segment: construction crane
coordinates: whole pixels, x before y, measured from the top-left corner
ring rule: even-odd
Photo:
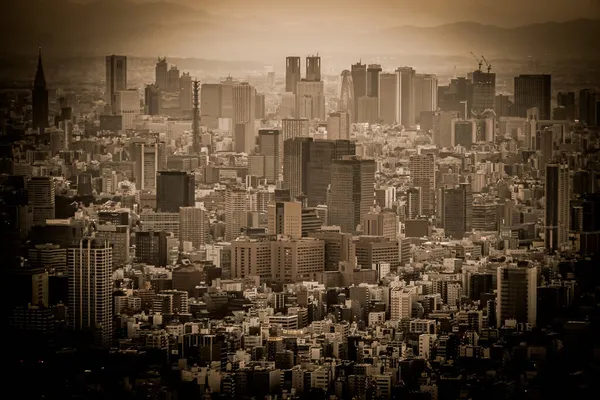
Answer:
[[[480,72],[483,64],[483,61],[476,56],[473,52],[470,52],[470,53],[474,58],[477,61],[478,65],[478,69]]]
[[[491,71],[492,65],[487,61],[483,55],[481,57],[482,59],[485,63],[487,67],[487,69],[488,75]]]

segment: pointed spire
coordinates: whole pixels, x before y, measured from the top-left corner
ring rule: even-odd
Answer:
[[[38,57],[38,61],[36,73],[34,83],[34,87],[39,88],[45,88],[46,86],[46,82],[43,68],[42,61],[41,46],[39,49]]]

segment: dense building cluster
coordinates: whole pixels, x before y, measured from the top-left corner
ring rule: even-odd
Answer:
[[[318,55],[308,55],[303,79],[300,57],[287,57],[283,79],[270,72],[258,84],[228,77],[216,82],[199,82],[159,57],[154,81],[141,90],[129,87],[127,56],[107,55],[103,101],[99,90],[93,113],[84,112],[74,93],[50,101],[40,52],[29,108],[15,101],[1,107],[0,243],[10,294],[3,303],[9,335],[9,365],[19,380],[34,376],[44,384],[27,387],[27,397],[195,399],[407,399],[414,400],[499,399],[540,399],[555,396],[592,396],[599,365],[598,254],[600,243],[600,95],[591,89],[563,93],[553,88],[551,75],[520,75],[514,78],[514,96],[496,92],[496,75],[484,58],[476,71],[440,86],[438,77],[404,66],[384,72],[385,65],[357,63],[341,73],[332,97]]]

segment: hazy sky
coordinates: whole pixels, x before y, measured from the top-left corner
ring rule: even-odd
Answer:
[[[215,14],[236,16],[264,20],[284,19],[288,23],[294,20],[304,23],[314,20],[328,19],[332,22],[335,17],[360,24],[374,23],[389,26],[404,24],[427,26],[462,21],[470,21],[510,27],[532,23],[552,21],[563,21],[579,18],[600,18],[600,0],[163,0],[203,9]],[[154,2],[157,0],[134,0],[138,2]]]

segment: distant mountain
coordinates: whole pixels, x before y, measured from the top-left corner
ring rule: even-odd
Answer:
[[[600,55],[600,47],[596,42],[600,34],[600,20],[578,20],[562,23],[544,23],[509,29],[466,22],[430,27],[403,26],[390,29],[374,29],[368,33],[342,31],[334,24],[317,24],[306,29],[286,26],[285,21],[275,21],[271,24],[258,23],[251,18],[216,17],[207,12],[177,4],[160,2],[136,4],[121,0],[101,0],[84,4],[73,3],[68,0],[20,0],[5,2],[0,19],[0,55],[34,55],[39,45],[44,48],[44,53],[65,56],[94,56],[115,53],[144,56],[168,55],[172,56],[238,60],[260,60],[290,54],[307,54],[316,50],[325,55],[353,55],[366,54],[397,55],[408,54],[435,55],[467,54],[471,51],[491,57],[519,55]]]

